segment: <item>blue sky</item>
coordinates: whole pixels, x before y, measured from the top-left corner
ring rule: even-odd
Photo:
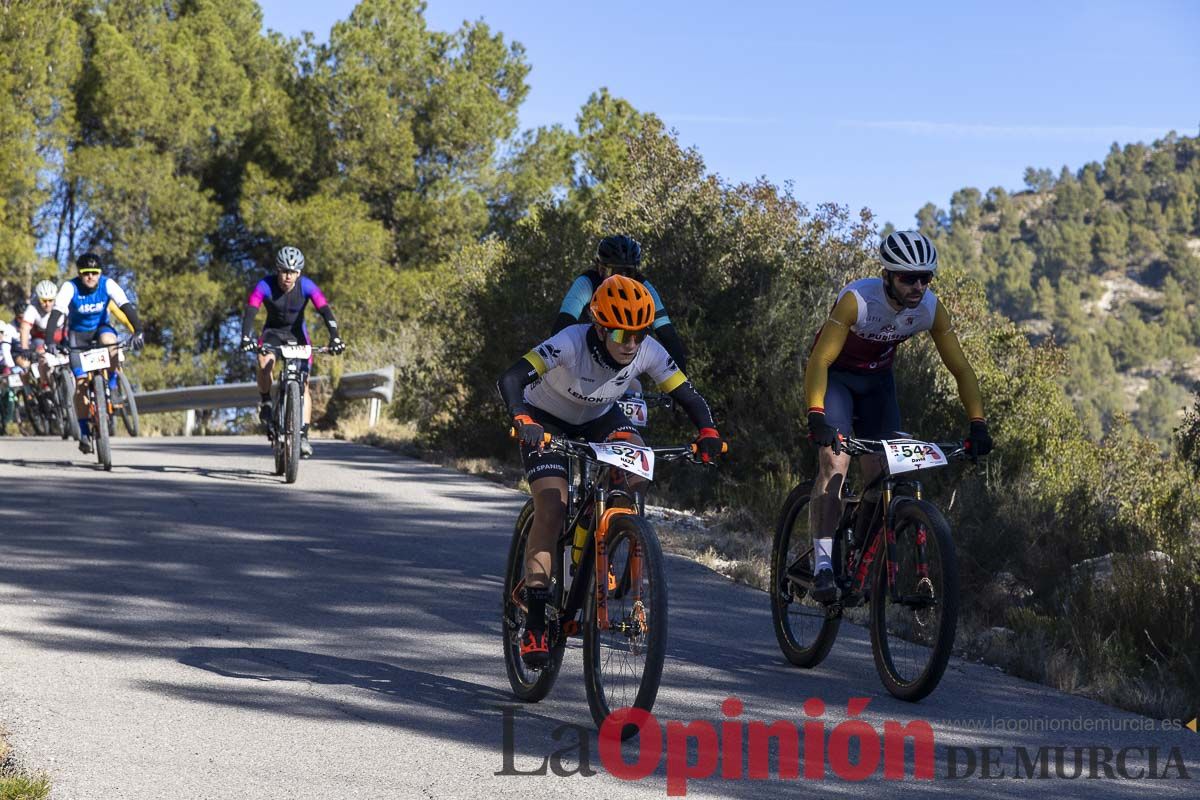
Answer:
[[[663,118],[686,146],[697,146],[710,169],[728,179],[790,181],[799,200],[871,207],[882,220],[906,227],[927,200],[947,208],[950,194],[963,186],[1020,188],[1026,166],[1060,168],[1102,159],[1112,142],[1151,141],[1172,129],[1195,136],[1200,126],[1200,1],[1068,2],[785,3],[660,0],[589,2],[429,0],[426,17],[431,28],[448,30],[478,18],[526,48],[531,90],[521,112],[522,127],[572,122],[581,104],[600,85]],[[265,27],[294,36],[307,29],[324,42],[333,24],[355,6],[351,0],[262,0]]]

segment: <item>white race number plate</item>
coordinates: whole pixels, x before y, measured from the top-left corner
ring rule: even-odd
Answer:
[[[654,453],[652,449],[623,442],[614,442],[594,443],[588,442],[598,460],[647,479],[652,479],[654,470]]]
[[[636,398],[626,398],[618,401],[618,404],[625,414],[633,424],[643,428],[647,425],[648,419],[647,405],[643,400]]]
[[[311,355],[312,350],[310,345],[282,345],[280,349],[283,357],[287,359],[308,359]]]
[[[902,440],[885,440],[883,444],[889,473],[894,474],[943,466],[947,464],[946,456],[936,444],[908,439]]]
[[[82,369],[86,372],[92,372],[108,368],[110,365],[110,356],[108,348],[99,348],[80,352],[80,362]]]
[[[17,389],[21,388],[22,384],[22,377],[18,374],[10,374],[7,376],[7,383],[10,388]]]

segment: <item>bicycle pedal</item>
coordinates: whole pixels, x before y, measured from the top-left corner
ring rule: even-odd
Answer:
[[[612,592],[617,589],[617,580],[615,575],[610,571],[608,574],[608,591]]]

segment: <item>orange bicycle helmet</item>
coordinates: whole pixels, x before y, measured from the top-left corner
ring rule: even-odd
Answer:
[[[592,319],[606,329],[641,330],[647,328],[653,323],[655,315],[654,301],[645,287],[634,279],[618,274],[614,274],[603,281],[594,293],[590,306]]]

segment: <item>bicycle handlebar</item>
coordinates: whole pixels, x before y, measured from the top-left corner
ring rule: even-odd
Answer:
[[[857,456],[882,453],[884,448],[884,440],[859,439],[845,436],[842,440],[842,451],[852,456]],[[945,453],[948,460],[954,460],[970,458],[970,453],[965,449],[963,441],[955,441],[951,442],[930,442],[938,447]]]
[[[281,354],[283,345],[275,345],[267,343],[262,343],[253,352],[257,352],[264,355],[269,354]],[[331,348],[327,346],[306,345],[311,348],[311,354],[326,354],[332,352]],[[293,346],[306,346],[298,344]]]
[[[569,454],[573,453],[586,457],[592,457],[589,443],[564,436],[555,436],[547,432],[543,434],[543,444],[545,448]],[[656,458],[665,461],[672,461],[686,458],[696,463],[701,463],[698,458],[698,447],[693,443],[685,446],[653,447],[648,448],[654,453]],[[722,442],[722,454],[728,453],[729,447],[727,442]],[[517,438],[517,431],[514,426],[509,432],[510,438]],[[641,447],[646,445],[635,445]]]

